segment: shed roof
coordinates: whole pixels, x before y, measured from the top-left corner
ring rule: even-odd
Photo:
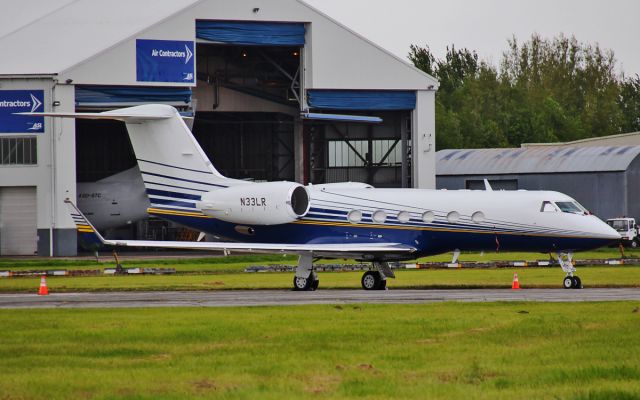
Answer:
[[[437,158],[436,175],[494,175],[536,173],[589,172],[622,171],[627,169],[632,161],[640,154],[640,146],[596,146],[588,147],[566,146],[557,146],[549,147],[542,147],[484,149],[460,149],[442,150],[437,152]]]

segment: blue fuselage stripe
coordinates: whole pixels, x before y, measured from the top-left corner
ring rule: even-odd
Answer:
[[[170,191],[159,190],[153,189],[147,189],[147,193],[150,195],[155,195],[160,196],[178,198],[178,199],[197,200],[197,201],[201,200],[201,195],[193,195],[189,194]]]

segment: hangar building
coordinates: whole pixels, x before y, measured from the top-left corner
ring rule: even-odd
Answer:
[[[36,0],[5,8],[0,29],[0,254],[72,255],[76,253],[76,231],[62,200],[76,197],[76,183],[96,181],[136,165],[123,124],[110,121],[64,120],[13,115],[23,111],[98,111],[148,103],[169,103],[188,115],[195,115],[194,134],[219,170],[230,177],[322,183],[347,180],[367,182],[379,187],[435,187],[434,102],[437,81],[299,0],[113,0]],[[382,118],[379,124],[368,123]]]
[[[494,190],[550,190],[562,192],[572,197],[597,216],[603,219],[624,216],[640,217],[640,145],[614,146],[558,146],[544,145],[519,148],[441,150],[437,152],[436,180],[438,189],[484,189],[483,179],[488,179]]]

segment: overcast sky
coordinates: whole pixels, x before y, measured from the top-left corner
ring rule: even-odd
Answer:
[[[536,32],[545,37],[551,38],[561,33],[568,36],[575,35],[580,42],[597,43],[603,48],[613,50],[617,60],[618,71],[623,70],[627,76],[640,74],[640,0],[449,0],[443,1],[395,0],[304,0],[313,6],[405,60],[410,44],[429,45],[437,57],[443,57],[447,45],[453,43],[459,48],[465,47],[477,51],[479,56],[495,65],[499,64],[502,52],[507,48],[507,39],[514,35],[522,42]]]

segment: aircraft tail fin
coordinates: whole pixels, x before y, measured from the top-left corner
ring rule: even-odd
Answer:
[[[220,188],[250,183],[245,181],[226,178],[217,171],[176,109],[167,105],[149,104],[99,113],[27,113],[33,115],[74,118],[103,119],[113,119],[125,122],[130,139],[147,192],[152,207],[166,207],[185,210],[195,210],[195,202],[200,200],[203,193]]]

